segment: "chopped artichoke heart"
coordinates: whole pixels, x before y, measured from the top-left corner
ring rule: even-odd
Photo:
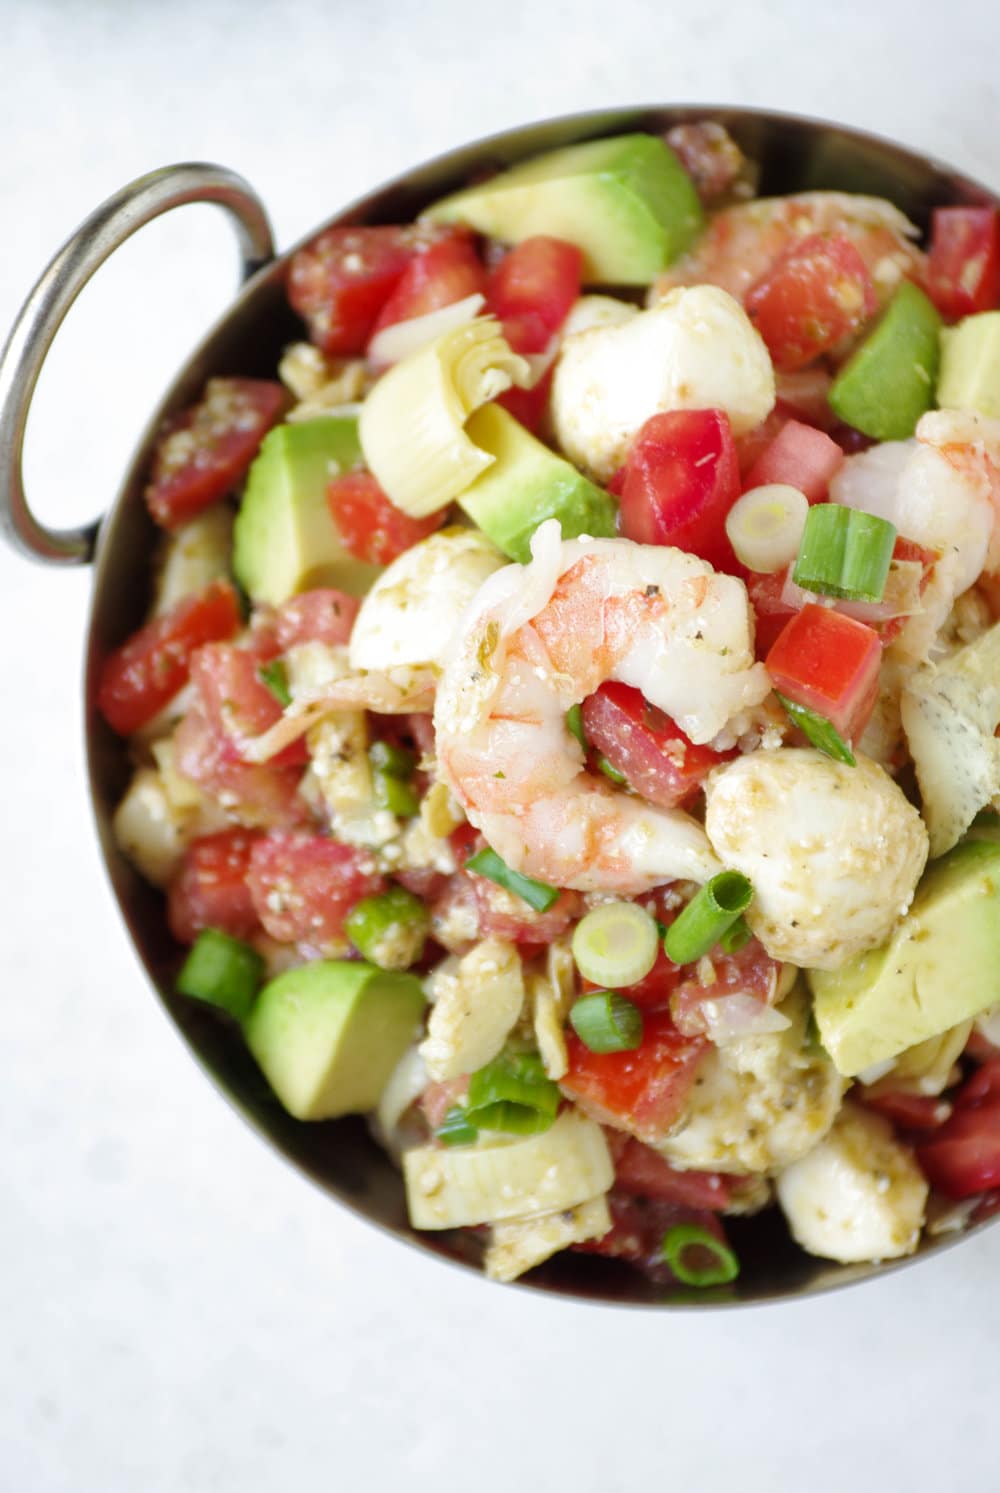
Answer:
[[[608,1191],[613,1182],[614,1170],[604,1133],[596,1122],[571,1109],[560,1114],[548,1131],[509,1143],[494,1141],[449,1150],[430,1145],[404,1152],[402,1160],[411,1225],[420,1229],[447,1229],[515,1219],[528,1219],[576,1207]]]
[[[452,502],[495,459],[466,436],[463,424],[474,411],[516,383],[529,383],[530,366],[507,345],[494,318],[487,316],[448,331],[397,364],[379,380],[364,403],[358,428],[366,463],[393,503],[412,517],[424,517]]]
[[[557,1252],[574,1244],[601,1237],[610,1231],[612,1221],[606,1197],[601,1195],[572,1208],[529,1219],[516,1219],[499,1223],[493,1227],[491,1241],[484,1258],[484,1270],[490,1279],[508,1283],[543,1262]]]

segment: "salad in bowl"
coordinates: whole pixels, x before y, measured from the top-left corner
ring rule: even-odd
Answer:
[[[185,949],[175,989],[254,1064],[260,1089],[300,1127],[360,1115],[401,1174],[412,1229],[463,1236],[493,1279],[511,1281],[565,1252],[607,1271],[633,1268],[664,1289],[730,1290],[751,1236],[845,1266],[897,1259],[993,1210],[1000,1185],[1000,526],[1000,212],[969,203],[936,208],[927,237],[887,198],[829,189],[761,195],[755,163],[718,121],[691,120],[548,149],[429,202],[413,221],[330,226],[290,257],[284,289],[297,322],[269,376],[215,375],[160,432],[146,478],[145,504],[162,532],[147,620],[98,662],[95,708],[129,749],[133,772],[113,818],[116,843],[164,899],[170,935]]]

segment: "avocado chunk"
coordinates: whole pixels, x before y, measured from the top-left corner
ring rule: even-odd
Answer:
[[[364,595],[382,568],[358,561],[344,548],[326,501],[326,486],[332,477],[358,466],[362,459],[355,418],[326,416],[307,421],[280,425],[268,433],[251,468],[235,525],[233,565],[236,578],[253,601],[278,605],[299,592],[318,586],[334,586],[353,595]]]
[[[939,363],[940,315],[925,294],[909,281],[901,283],[878,324],[843,367],[830,387],[829,402],[835,414],[843,421],[878,441],[901,440],[911,437],[921,415],[932,406]]]
[[[910,909],[887,944],[855,958],[836,971],[809,971],[819,1035],[839,1072],[851,1077],[972,1017],[1000,1000],[1000,843],[971,838],[931,864],[920,883]]]
[[[530,558],[530,539],[539,525],[548,518],[559,519],[564,539],[585,534],[594,537],[614,537],[617,505],[610,495],[586,479],[578,470],[533,437],[514,417],[495,404],[486,404],[468,419],[465,429],[471,440],[495,460],[458,498],[458,504],[479,529],[511,559],[525,564]]]
[[[516,243],[534,235],[552,235],[577,245],[584,255],[584,281],[599,284],[646,285],[687,247],[702,226],[702,210],[693,183],[672,151],[658,137],[637,133],[575,145],[544,154],[434,204],[423,216],[433,222],[462,223],[503,242]]]
[[[969,316],[953,328],[943,329],[941,335],[941,364],[938,388],[938,403],[942,409],[959,409],[994,418],[1000,418],[1000,310]]]
[[[410,974],[380,970],[363,962],[315,961],[287,971],[265,985],[243,1026],[248,1046],[281,1103],[289,1113],[300,1120],[321,1120],[371,1110],[377,1103],[393,1069],[415,1036],[426,1001],[419,980]]]

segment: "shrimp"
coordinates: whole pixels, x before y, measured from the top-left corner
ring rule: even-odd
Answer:
[[[946,409],[926,413],[918,423],[915,436],[919,442],[939,452],[963,481],[970,495],[974,493],[980,505],[988,499],[994,511],[994,521],[985,567],[989,571],[1000,570],[1000,525],[995,521],[1000,515],[1000,420],[967,411]]]
[[[635,894],[677,877],[703,881],[720,868],[701,826],[688,815],[627,796],[586,773],[583,750],[566,727],[565,713],[609,679],[632,685],[670,715],[697,744],[714,740],[734,718],[763,701],[771,686],[762,665],[754,663],[752,617],[743,582],[715,572],[706,562],[673,548],[642,546],[623,539],[561,541],[558,523],[550,519],[535,533],[529,566],[509,566],[486,581],[464,615],[438,687],[435,716],[439,770],[473,823],[510,867],[561,887]]]
[[[673,287],[709,283],[721,287],[740,300],[780,254],[802,238],[818,233],[843,234],[855,244],[871,275],[881,304],[885,303],[905,275],[922,279],[925,257],[910,241],[918,236],[918,229],[892,204],[880,198],[829,191],[815,191],[784,197],[764,198],[728,208],[715,216],[693,248],[654,283],[650,296],[651,306]]]

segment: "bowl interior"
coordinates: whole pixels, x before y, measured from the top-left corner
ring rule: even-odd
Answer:
[[[130,774],[127,750],[94,712],[95,677],[103,657],[143,620],[148,598],[151,560],[157,533],[146,512],[141,493],[160,420],[195,399],[208,376],[231,374],[272,377],[283,347],[303,334],[284,297],[288,253],[256,274],[182,370],[146,429],[116,500],[101,530],[87,648],[86,727],[93,802],[103,851],[122,914],[160,1000],[192,1051],[237,1109],[291,1162],[354,1211],[418,1247],[476,1269],[481,1245],[471,1234],[416,1234],[408,1226],[400,1177],[359,1118],[308,1125],[292,1120],[274,1099],[235,1030],[172,992],[182,952],[166,930],[162,896],[141,879],[117,849],[109,823]],[[745,109],[687,106],[583,114],[527,126],[460,149],[419,167],[326,221],[405,222],[435,198],[488,167],[502,166],[561,144],[633,129],[661,131],[685,120],[716,118],[761,166],[761,194],[825,188],[886,195],[924,230],[937,204],[997,201],[987,189],[942,165],[882,139],[818,121]],[[673,1306],[763,1302],[804,1295],[874,1276],[904,1264],[843,1267],[809,1257],[793,1246],[775,1210],[750,1220],[732,1220],[731,1234],[743,1266],[738,1283],[718,1295],[664,1290],[623,1265],[569,1253],[534,1271],[522,1286],[613,1303]],[[915,1259],[947,1246],[957,1236],[924,1239]]]

